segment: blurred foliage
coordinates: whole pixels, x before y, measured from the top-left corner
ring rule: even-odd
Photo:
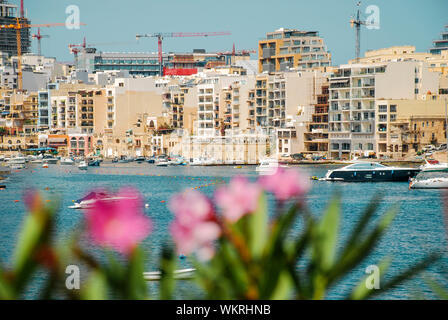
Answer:
[[[201,287],[207,299],[325,299],[328,292],[339,280],[361,266],[372,252],[398,212],[393,208],[380,217],[377,222],[373,222],[380,198],[373,199],[340,249],[340,236],[341,206],[339,193],[334,196],[320,219],[311,215],[302,202],[292,202],[286,211],[269,217],[267,197],[264,193],[260,198],[257,211],[245,216],[236,223],[232,224],[222,221],[223,232],[218,241],[216,254],[209,262],[202,262],[189,256],[196,269],[193,281]],[[45,203],[40,197],[25,218],[16,246],[12,268],[0,267],[0,299],[19,299],[24,297],[31,279],[39,271],[46,271],[45,283],[40,293],[43,299],[61,298],[76,299],[148,299],[147,284],[143,277],[144,259],[143,251],[137,247],[124,259],[113,252],[104,249],[104,259],[97,259],[79,246],[83,227],[76,228],[70,241],[58,246],[54,246],[54,225],[58,204],[57,198]],[[360,280],[359,284],[345,295],[349,299],[366,299],[384,292],[415,276],[439,258],[439,254],[430,254],[420,262],[386,281],[384,277],[391,263],[389,257],[377,263],[382,277],[379,291],[366,288],[366,278]],[[163,246],[159,263],[160,272],[159,295],[154,298],[173,299],[177,282],[175,274],[178,257],[169,246]],[[77,263],[84,265],[88,271],[80,290],[68,290],[65,286],[67,265],[72,265]],[[432,281],[428,281],[429,286],[443,299],[448,298],[448,293]],[[292,231],[299,221],[303,228],[297,235]]]

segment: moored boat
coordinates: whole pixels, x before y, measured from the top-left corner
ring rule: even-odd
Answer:
[[[388,181],[390,182],[409,181],[409,179],[414,177],[420,172],[419,168],[390,167],[375,162],[360,162],[343,167],[328,171],[325,177],[319,180],[332,181],[357,182],[384,182]]]
[[[82,170],[87,170],[88,168],[88,163],[87,165],[86,161],[81,161],[78,166],[79,169]]]
[[[265,159],[260,162],[259,166],[256,167],[256,173],[257,171],[259,175],[267,175],[274,174],[276,170],[280,167],[287,167],[287,166],[280,164],[277,159]]]
[[[60,165],[74,165],[75,163],[72,159],[68,158],[62,158],[60,161]]]

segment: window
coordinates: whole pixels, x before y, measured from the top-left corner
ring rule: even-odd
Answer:
[[[387,113],[387,105],[380,105],[379,108],[379,112],[385,113],[386,111]]]
[[[390,112],[397,112],[397,106],[395,105],[390,105]]]
[[[390,122],[395,122],[396,120],[396,115],[395,114],[391,114],[390,117]]]

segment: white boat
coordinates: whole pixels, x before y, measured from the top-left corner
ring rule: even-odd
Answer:
[[[161,159],[155,162],[156,166],[162,167],[166,167],[170,164],[169,163],[168,161],[164,159]]]
[[[79,169],[82,170],[87,170],[88,168],[88,163],[87,165],[86,161],[81,161],[78,166]]]
[[[410,180],[409,187],[411,189],[448,189],[448,171],[422,171],[416,176]]]
[[[8,167],[9,167],[12,169],[22,169],[26,167],[26,158],[24,157],[19,156],[17,157],[11,158],[7,163]]]
[[[421,171],[425,172],[444,171],[448,171],[448,163],[440,163],[439,161],[435,160],[431,161],[425,160],[426,162],[426,164],[420,167]]]
[[[117,201],[125,199],[133,199],[129,197],[114,197],[110,196],[106,193],[100,192],[91,192],[86,196],[76,201],[74,201],[72,206],[69,206],[69,208],[74,209],[87,209],[93,206],[98,200],[105,201]]]
[[[74,165],[75,163],[72,159],[68,158],[62,158],[60,161],[60,165]]]
[[[409,187],[411,189],[448,189],[448,177],[441,177],[437,178],[431,178],[420,180],[422,179],[415,179],[411,180]]]
[[[274,174],[279,167],[288,167],[279,163],[277,159],[265,159],[260,162],[259,166],[256,167],[256,172],[258,172],[260,176],[261,175],[267,175]]]

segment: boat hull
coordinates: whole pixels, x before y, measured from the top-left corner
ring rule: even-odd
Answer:
[[[432,178],[434,179],[419,180],[411,182],[410,187],[410,189],[448,189],[448,179],[444,178],[445,179],[436,178]]]
[[[358,182],[402,182],[409,181],[409,179],[414,177],[421,171],[418,169],[398,169],[393,170],[369,170],[347,171],[341,170],[339,171],[335,170],[324,180],[331,181]]]

